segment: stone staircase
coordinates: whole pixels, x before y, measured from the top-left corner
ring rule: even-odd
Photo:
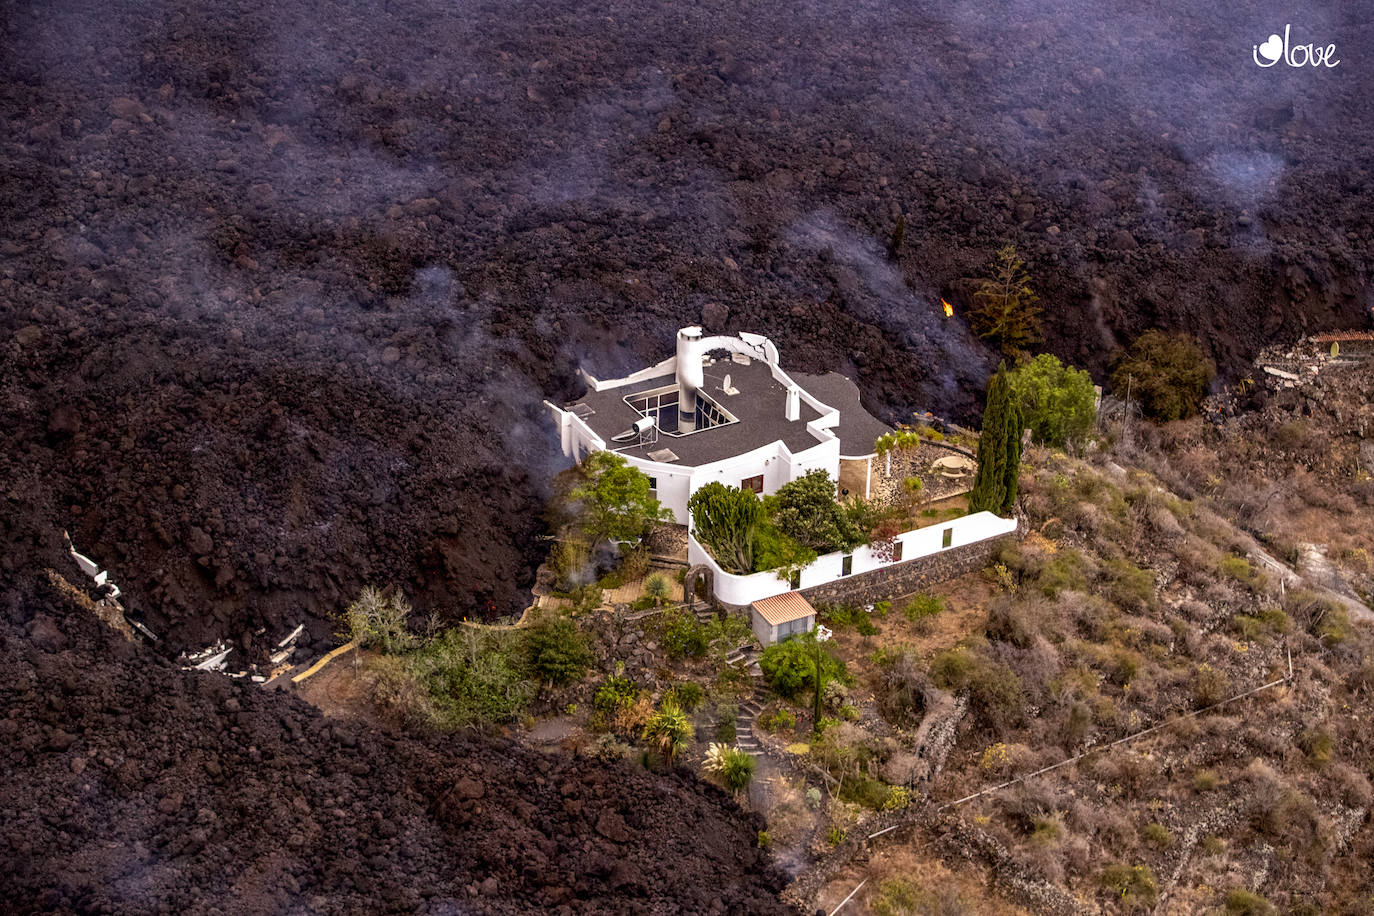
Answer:
[[[755,720],[765,704],[761,693],[756,690],[750,698],[740,705],[737,716],[736,733],[736,747],[756,756],[761,750],[761,745],[754,731]]]

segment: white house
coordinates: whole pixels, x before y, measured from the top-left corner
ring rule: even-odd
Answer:
[[[699,326],[679,330],[675,356],[623,378],[601,381],[583,371],[588,393],[564,408],[545,401],[557,421],[564,455],[578,460],[594,450],[612,450],[650,478],[656,498],[690,529],[689,496],[711,480],[767,494],[811,471],[822,468],[839,484],[840,494],[870,496],[876,440],[890,429],[862,409],[857,386],[843,375],[789,373],[780,368],[778,350],[770,340],[757,334],[703,337]],[[802,612],[805,600],[794,592],[868,574],[879,574],[892,567],[1015,532],[1018,522],[981,512],[896,535],[890,550],[878,552],[867,546],[823,555],[804,568],[780,577],[774,570],[743,575],[727,573],[689,531],[688,561],[711,571],[714,600],[737,610],[752,607],[753,624],[764,644],[814,625],[815,617]],[[797,600],[766,601],[792,592]]]
[[[699,326],[679,330],[675,356],[623,378],[601,381],[583,371],[588,390],[584,397],[562,408],[547,402],[559,425],[563,454],[577,459],[594,450],[611,449],[652,479],[655,497],[673,512],[678,522],[688,524],[687,498],[711,480],[767,494],[815,469],[825,469],[844,491],[869,496],[875,440],[890,429],[863,410],[855,383],[836,373],[821,375],[789,374],[780,367],[777,347],[767,338],[754,334],[703,337]]]

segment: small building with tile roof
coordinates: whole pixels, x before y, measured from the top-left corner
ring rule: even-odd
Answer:
[[[795,590],[752,602],[750,615],[753,632],[762,646],[767,647],[791,636],[808,632],[814,628],[816,623],[816,610],[805,597]]]

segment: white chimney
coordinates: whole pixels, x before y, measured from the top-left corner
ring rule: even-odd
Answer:
[[[701,347],[702,328],[696,326],[682,328],[678,333],[676,344],[676,377],[679,389],[679,431],[684,433],[694,431],[696,427],[697,392],[704,386],[703,353]]]
[[[800,416],[800,390],[797,386],[788,388],[786,406],[786,419],[791,422],[799,420]]]

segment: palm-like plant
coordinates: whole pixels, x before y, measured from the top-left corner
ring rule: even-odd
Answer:
[[[671,767],[676,756],[688,747],[692,733],[692,727],[685,712],[673,700],[665,700],[657,713],[650,717],[644,728],[643,740],[663,756],[667,765]]]
[[[712,743],[709,747],[703,766],[703,770],[720,778],[726,787],[736,791],[746,789],[752,780],[756,766],[756,762],[753,756],[743,750],[718,743]]]

